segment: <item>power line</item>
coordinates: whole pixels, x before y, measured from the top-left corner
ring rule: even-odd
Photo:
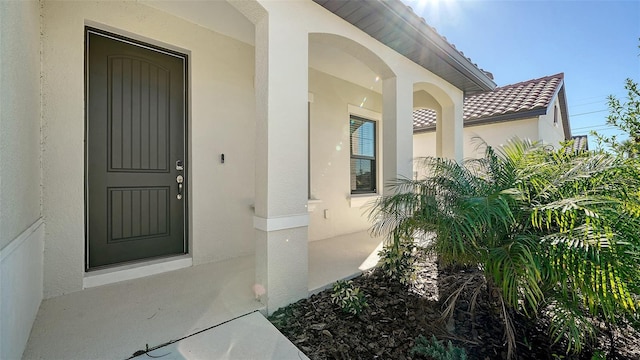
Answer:
[[[593,126],[586,126],[574,128],[571,129],[574,130],[581,130],[585,129],[596,130],[604,130],[613,129],[616,127],[609,125],[597,125]]]
[[[605,100],[601,100],[597,101],[583,103],[577,104],[571,104],[570,107],[575,108],[575,107],[579,107],[588,105],[597,104],[605,104],[607,103],[606,98]]]
[[[599,113],[608,111],[608,109],[602,109],[604,110],[599,110],[588,112],[576,114],[569,114],[570,117],[573,117],[585,115],[596,113]]]
[[[610,95],[612,95],[615,97],[621,97],[626,95],[628,93],[624,92],[621,91],[616,93],[612,94],[606,94],[598,96],[585,97],[580,99],[573,100],[572,104],[575,103],[579,103],[586,100],[599,99],[603,100],[601,101],[606,101]]]

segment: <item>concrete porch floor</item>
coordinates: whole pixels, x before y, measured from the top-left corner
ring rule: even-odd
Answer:
[[[382,248],[382,238],[371,237],[366,231],[336,237],[324,240],[314,241],[309,243],[309,273],[308,278],[310,294],[317,293],[331,286],[337,280],[352,278],[373,267],[378,263],[379,258],[377,255]]]
[[[22,359],[127,359],[137,351],[179,339],[258,310],[264,310],[264,306],[255,300],[252,290],[255,277],[254,256],[244,257],[207,264],[138,279],[93,288],[43,301],[41,305]],[[336,280],[353,277],[376,264],[379,239],[373,239],[365,232],[309,243],[309,288],[311,294],[328,287]],[[279,334],[274,327],[242,324],[235,320],[171,345],[180,350],[181,358],[188,359],[202,358],[202,352],[208,348],[197,341],[210,343],[210,334],[233,333],[233,338],[223,337],[221,341],[227,341],[229,352],[233,347],[238,355],[238,347],[247,346],[247,339],[255,339],[256,335],[246,330],[257,327],[265,331],[264,339],[277,338],[272,332]],[[281,353],[297,353],[285,344]],[[258,351],[267,358],[274,358],[266,352]],[[153,353],[161,353],[162,348]]]

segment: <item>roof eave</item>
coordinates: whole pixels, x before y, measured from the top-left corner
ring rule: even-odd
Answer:
[[[571,140],[572,136],[571,131],[568,113],[568,108],[566,96],[564,78],[564,74],[561,74],[561,80],[557,87],[555,92],[551,99],[548,106],[548,112],[555,104],[555,100],[558,99],[562,120],[563,129],[563,133],[566,141]]]
[[[417,134],[422,133],[431,132],[436,130],[436,128],[433,124],[432,126],[418,128],[413,130],[413,134]]]
[[[464,121],[463,127],[470,127],[490,124],[495,123],[509,122],[514,121],[523,120],[536,117],[547,113],[547,108],[543,107],[523,112],[505,114],[493,116]],[[437,126],[429,126],[421,128],[414,129],[413,134],[435,131]]]
[[[465,57],[448,42],[444,39],[421,19],[408,7],[399,1],[376,0],[381,4],[402,19],[408,24],[427,41],[427,44],[432,45],[443,52],[448,56],[444,60],[480,87],[481,91],[489,91],[495,89],[497,85],[488,75]]]
[[[464,126],[467,127],[497,123],[514,121],[523,120],[536,117],[547,113],[547,109],[543,107],[535,109],[516,113],[511,113],[488,117],[476,119],[465,121]]]
[[[350,13],[341,13],[340,0],[312,0],[326,9],[412,61],[442,78],[466,93],[473,93],[492,90],[496,87],[495,83],[484,71],[480,69],[456,49],[427,24],[407,6],[399,0],[358,0],[358,5],[365,11],[378,14],[387,24],[399,24],[393,29],[410,43],[414,43],[411,51],[401,47],[395,42],[399,37],[385,37],[358,26],[358,21],[349,18]],[[432,56],[444,63],[444,67],[435,68],[435,66],[428,61],[435,60]],[[422,52],[415,51],[422,46],[426,47],[430,58],[421,57]]]
[[[569,140],[572,138],[572,134],[570,125],[566,95],[565,86],[564,81],[563,81],[560,89],[558,98],[560,103],[560,108],[562,119],[563,127],[565,138],[565,140]]]

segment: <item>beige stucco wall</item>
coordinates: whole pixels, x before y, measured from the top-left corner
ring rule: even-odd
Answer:
[[[17,359],[21,358],[42,298],[43,254],[44,227],[41,217],[41,185],[40,138],[41,114],[40,89],[40,4],[36,1],[0,1],[0,359]]]
[[[44,211],[47,225],[45,255],[45,298],[80,290],[84,273],[84,77],[84,25],[91,25],[188,53],[190,71],[189,82],[190,114],[189,118],[190,154],[189,180],[190,250],[195,264],[253,253],[255,236],[252,225],[254,184],[255,97],[253,88],[254,58],[253,47],[147,6],[133,2],[97,2],[56,1],[44,2],[43,15],[43,117]],[[223,152],[226,160],[222,165],[218,159]]]
[[[40,158],[40,4],[35,1],[22,2],[0,1],[0,205],[0,250],[6,246],[40,217],[41,179]]]
[[[524,139],[530,139],[536,141],[540,139],[537,123],[537,117],[527,119],[476,126],[466,127],[464,130],[464,154],[465,158],[472,157],[482,157],[484,148],[476,149],[479,143],[472,138],[479,137],[492,147],[497,148],[504,144],[513,137],[518,137]]]
[[[564,133],[562,112],[560,110],[560,104],[557,97],[553,104],[548,110],[546,115],[541,115],[538,125],[538,132],[541,140],[548,144],[552,145],[556,148],[560,147],[560,142],[565,141]],[[557,124],[554,124],[554,107],[558,107],[557,116]]]
[[[464,129],[464,158],[483,156],[483,148],[477,149],[478,143],[474,138],[479,137],[492,147],[498,147],[504,144],[510,139],[514,137],[526,138],[539,141],[538,124],[537,118],[530,118],[521,120],[497,123],[466,127]],[[435,130],[430,132],[418,133],[414,135],[414,157],[436,156],[435,142],[436,136]]]
[[[428,132],[423,132],[414,134],[413,139],[413,152],[414,158],[432,156],[436,156],[436,131],[430,131]]]
[[[380,118],[382,111],[382,95],[371,90],[318,71],[309,68],[309,88],[313,101],[310,105],[310,153],[311,195],[312,199],[321,200],[310,213],[309,237],[310,241],[328,238],[343,234],[366,230],[370,225],[363,207],[350,207],[350,141],[349,126],[350,104],[352,114],[376,120],[373,116]],[[378,168],[377,176],[380,181],[382,161],[381,157],[383,144],[381,140],[382,121],[376,121],[377,138]],[[353,108],[362,108],[361,112]],[[329,212],[325,219],[325,210]]]

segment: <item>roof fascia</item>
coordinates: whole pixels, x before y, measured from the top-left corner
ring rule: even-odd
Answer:
[[[565,141],[571,140],[572,135],[571,134],[570,124],[568,116],[568,108],[565,89],[564,78],[563,77],[557,87],[556,90],[549,103],[547,111],[551,111],[551,109],[555,104],[556,97],[558,99],[559,103],[560,110],[562,118],[563,131],[565,139]]]
[[[481,70],[464,56],[428,25],[422,21],[412,10],[399,1],[380,0],[376,0],[376,2],[393,14],[401,19],[414,30],[415,34],[409,34],[416,40],[424,40],[429,48],[446,56],[442,59],[485,91],[493,90],[497,85],[494,81],[489,78],[485,72]]]
[[[545,107],[524,112],[507,114],[495,116],[473,120],[464,122],[463,127],[470,127],[490,124],[494,123],[498,123],[522,120],[539,116],[547,113],[547,108],[543,108]],[[435,131],[437,126],[430,126],[428,127],[420,128],[413,131],[414,134]]]
[[[564,81],[563,82],[559,94],[560,109],[562,117],[563,128],[565,137],[565,140],[570,140],[572,136],[571,128],[569,118],[565,87]]]
[[[436,127],[432,125],[432,126],[425,127],[417,129],[413,131],[413,134],[417,134],[422,133],[432,132],[436,130]]]
[[[469,127],[474,126],[513,121],[522,120],[539,116],[547,113],[547,108],[544,107],[523,112],[506,114],[484,118],[473,120],[468,121],[463,124]]]

